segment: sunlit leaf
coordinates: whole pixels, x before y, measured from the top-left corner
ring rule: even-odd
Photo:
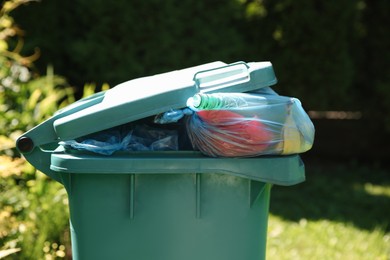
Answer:
[[[5,258],[5,257],[18,252],[22,249],[19,248],[12,248],[14,249],[0,250],[0,259]]]

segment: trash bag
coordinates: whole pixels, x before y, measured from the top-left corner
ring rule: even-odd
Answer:
[[[178,150],[178,136],[177,131],[173,130],[155,128],[144,124],[138,125],[126,125],[99,132],[73,140],[63,141],[58,143],[66,148],[87,151],[104,155],[111,155],[118,151],[165,151]]]
[[[214,157],[246,157],[263,155],[303,153],[311,148],[314,140],[314,127],[310,119],[303,109],[299,100],[295,98],[273,95],[250,93],[217,93],[213,94],[198,94],[188,100],[187,105],[196,112],[187,119],[187,131],[193,147],[206,155]]]

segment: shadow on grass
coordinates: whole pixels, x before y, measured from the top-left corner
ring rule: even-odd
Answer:
[[[362,229],[372,230],[378,228],[382,229],[386,232],[390,232],[390,172],[379,167],[371,167],[353,164],[349,163],[345,164],[321,164],[310,162],[306,162],[306,182],[289,187],[274,186],[271,195],[270,213],[291,221],[298,221],[302,219],[314,220],[327,219],[333,221],[351,224]]]

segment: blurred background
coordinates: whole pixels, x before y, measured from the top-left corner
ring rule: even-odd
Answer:
[[[149,0],[116,1],[84,0],[65,1],[45,0],[38,1],[11,0],[2,2],[0,22],[0,206],[0,258],[13,259],[40,259],[71,258],[67,209],[67,196],[61,185],[53,182],[27,164],[14,149],[15,139],[22,133],[46,119],[60,108],[78,99],[128,80],[219,60],[229,63],[239,61],[271,61],[279,83],[272,88],[280,94],[299,98],[316,127],[316,138],[312,150],[302,155],[306,168],[307,182],[293,187],[274,187],[272,195],[268,240],[268,259],[390,259],[390,173],[389,169],[390,123],[390,72],[389,1],[348,0],[330,1],[296,0],[201,0],[197,1]]]

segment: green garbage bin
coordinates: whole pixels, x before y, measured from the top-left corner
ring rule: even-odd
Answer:
[[[63,148],[58,142],[73,139],[116,126],[139,120],[172,109],[185,107],[187,99],[197,93],[230,92],[248,92],[275,84],[276,80],[271,63],[267,62],[225,64],[221,62],[214,62],[195,67],[128,81],[109,90],[81,100],[58,112],[49,119],[22,135],[17,141],[17,147],[30,163],[46,174],[64,185],[69,197],[71,236],[73,260],[82,259],[191,260],[209,260],[265,259],[265,253],[270,191],[272,185],[293,185],[304,181],[304,166],[298,155],[282,156],[265,156],[253,158],[213,158],[204,156],[198,152],[189,150],[171,151],[122,152],[107,156]]]

